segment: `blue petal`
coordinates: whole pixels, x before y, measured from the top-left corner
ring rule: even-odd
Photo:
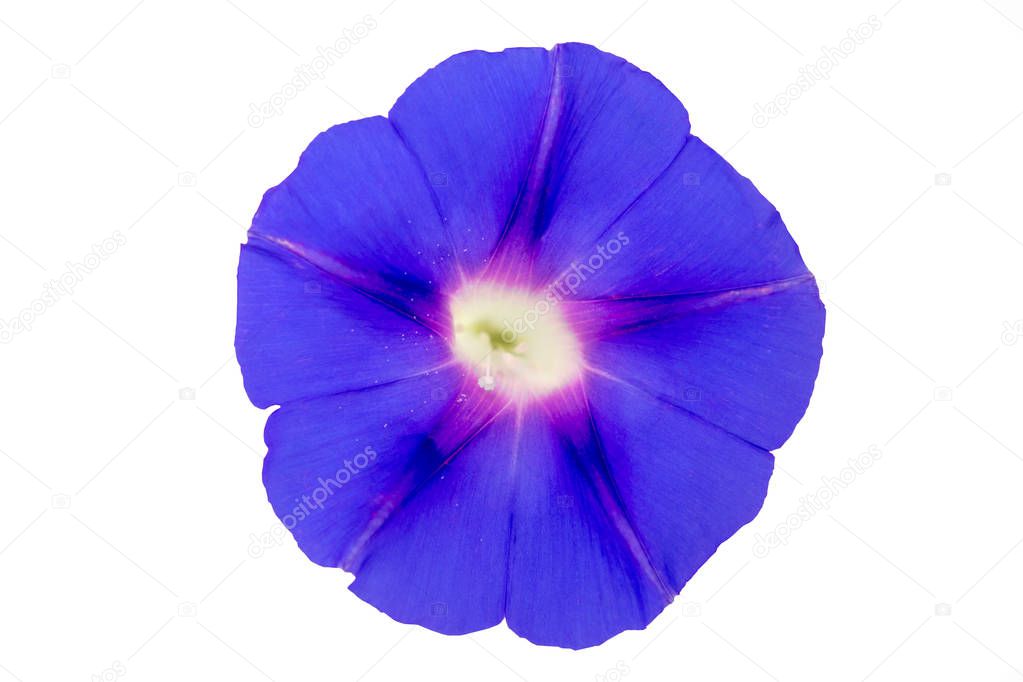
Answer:
[[[771,453],[732,435],[694,415],[621,382],[594,375],[585,382],[588,413],[564,412],[524,422],[514,463],[519,482],[515,490],[508,572],[507,622],[514,631],[535,643],[574,648],[593,646],[626,629],[644,628],[679,592],[687,581],[727,538],[755,517],[762,505],[773,468]]]
[[[653,568],[603,465],[599,442],[582,413],[574,419],[553,417],[536,407],[519,411],[508,410],[454,456],[448,465],[414,491],[368,543],[351,590],[395,619],[451,634],[470,632],[495,625],[505,616],[513,631],[536,643],[574,648],[593,646],[626,629],[643,628],[675,595]]]
[[[450,463],[418,489],[366,545],[364,561],[353,568],[358,576],[349,589],[399,622],[419,624],[441,633],[460,634],[495,626],[504,616],[511,501],[515,483],[517,437],[514,416],[506,415],[469,442]]]
[[[562,255],[586,245],[632,203],[662,173],[683,146],[689,130],[688,115],[678,100],[654,77],[619,58],[583,44],[561,44],[549,52],[537,49],[515,49],[496,54],[472,52],[454,56],[416,81],[397,102],[389,117],[436,184],[435,193],[451,239],[465,255],[463,269],[471,274],[494,253],[487,274],[513,281],[534,270],[532,283],[544,284],[564,266]],[[535,270],[531,253],[537,250]]]
[[[238,319],[236,331],[236,351],[250,400],[260,407],[392,381],[425,372],[448,361],[450,353],[447,343],[438,333],[344,283],[303,258],[276,245],[256,240],[242,247],[239,268]]]
[[[250,236],[322,255],[335,263],[335,276],[374,292],[400,292],[410,298],[433,290],[440,283],[454,281],[458,269],[453,255],[456,251],[442,224],[433,194],[424,171],[387,118],[372,117],[336,126],[318,135],[304,152],[296,169],[283,183],[267,192],[253,220]]]
[[[609,463],[609,472],[655,569],[675,594],[724,541],[756,516],[762,505],[774,464],[771,453],[727,432],[681,407],[665,402],[631,386],[599,376],[590,376],[586,385],[595,424]]]
[[[264,463],[263,478],[272,507],[310,559],[321,565],[336,567],[343,565],[368,529],[396,503],[394,492],[427,475],[439,462],[423,449],[424,435],[448,407],[461,379],[454,367],[385,385],[286,404],[271,415],[264,434],[269,451]]]
[[[388,116],[429,175],[448,231],[467,274],[475,274],[491,253],[517,201],[535,151],[550,89],[552,62],[551,53],[539,48],[515,48],[500,53],[468,52],[451,57],[416,80],[397,101]]]
[[[552,423],[535,413],[524,422],[516,465],[517,481],[513,510],[513,535],[508,557],[507,624],[512,630],[534,643],[578,649],[593,646],[626,629],[643,629],[674,597],[652,565],[614,489],[588,419],[581,415],[556,417]]]
[[[561,254],[565,268],[577,262],[584,281],[573,287],[572,296],[580,298],[615,297],[710,292],[757,285],[804,275],[808,272],[797,247],[776,210],[749,181],[697,137],[692,137],[667,169],[628,210],[590,242]]]
[[[554,132],[543,192],[544,197],[534,228],[541,240],[537,247],[534,275],[544,283],[559,274],[567,264],[564,256],[586,250],[596,237],[637,199],[664,171],[686,143],[689,130],[688,114],[678,99],[653,76],[619,58],[587,45],[568,44],[555,47],[559,86],[552,95],[552,108],[558,115]]]
[[[660,399],[681,406],[733,434],[771,451],[785,442],[806,410],[820,363],[825,315],[814,280],[809,275],[759,286],[710,294],[616,301],[595,302],[593,314],[607,324],[588,345],[587,360],[591,368],[635,386]]]

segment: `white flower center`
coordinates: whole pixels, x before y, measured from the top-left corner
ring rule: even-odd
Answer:
[[[566,385],[578,377],[581,362],[579,347],[575,336],[553,302],[543,294],[534,294],[492,285],[477,284],[465,287],[451,299],[450,307],[453,329],[453,348],[456,358],[470,366],[478,378],[478,385],[487,392],[496,389],[520,397],[543,395]]]

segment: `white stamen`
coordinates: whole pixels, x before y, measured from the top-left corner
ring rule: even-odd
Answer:
[[[486,391],[493,391],[496,385],[496,380],[491,374],[491,360],[489,354],[485,361],[485,372],[483,376],[479,378],[478,385]]]
[[[453,350],[456,357],[471,367],[478,378],[477,383],[484,391],[494,391],[499,384],[502,391],[518,396],[541,395],[561,387],[578,377],[581,364],[579,348],[574,334],[560,313],[542,293],[534,295],[493,285],[474,285],[465,288],[451,299]]]

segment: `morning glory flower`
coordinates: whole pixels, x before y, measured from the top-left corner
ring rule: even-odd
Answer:
[[[691,132],[686,109],[658,80],[622,59],[578,43],[556,47],[456,54],[412,83],[388,114],[338,125],[314,138],[291,175],[265,194],[240,255],[236,349],[248,395],[257,407],[281,406],[268,417],[263,480],[273,509],[311,561],[355,574],[350,590],[396,620],[451,634],[477,631],[501,623],[534,643],[572,648],[591,647],[626,629],[643,629],[667,606],[718,546],[759,513],[773,469],[773,451],[787,439],[807,407],[820,361],[824,313],[815,282],[775,208],[724,160]]]

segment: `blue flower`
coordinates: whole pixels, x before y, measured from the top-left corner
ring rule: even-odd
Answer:
[[[414,82],[385,117],[370,117],[331,128],[314,139],[287,180],[265,193],[241,252],[236,348],[249,397],[257,407],[280,406],[267,420],[264,480],[270,503],[311,561],[355,573],[350,590],[396,620],[452,634],[476,631],[502,622],[533,643],[574,648],[593,646],[626,629],[644,629],[720,545],[759,512],[773,468],[772,451],[786,440],[806,409],[819,365],[825,314],[816,285],[774,206],[690,130],[686,109],[659,81],[625,61],[581,43],[556,47],[456,54]]]

